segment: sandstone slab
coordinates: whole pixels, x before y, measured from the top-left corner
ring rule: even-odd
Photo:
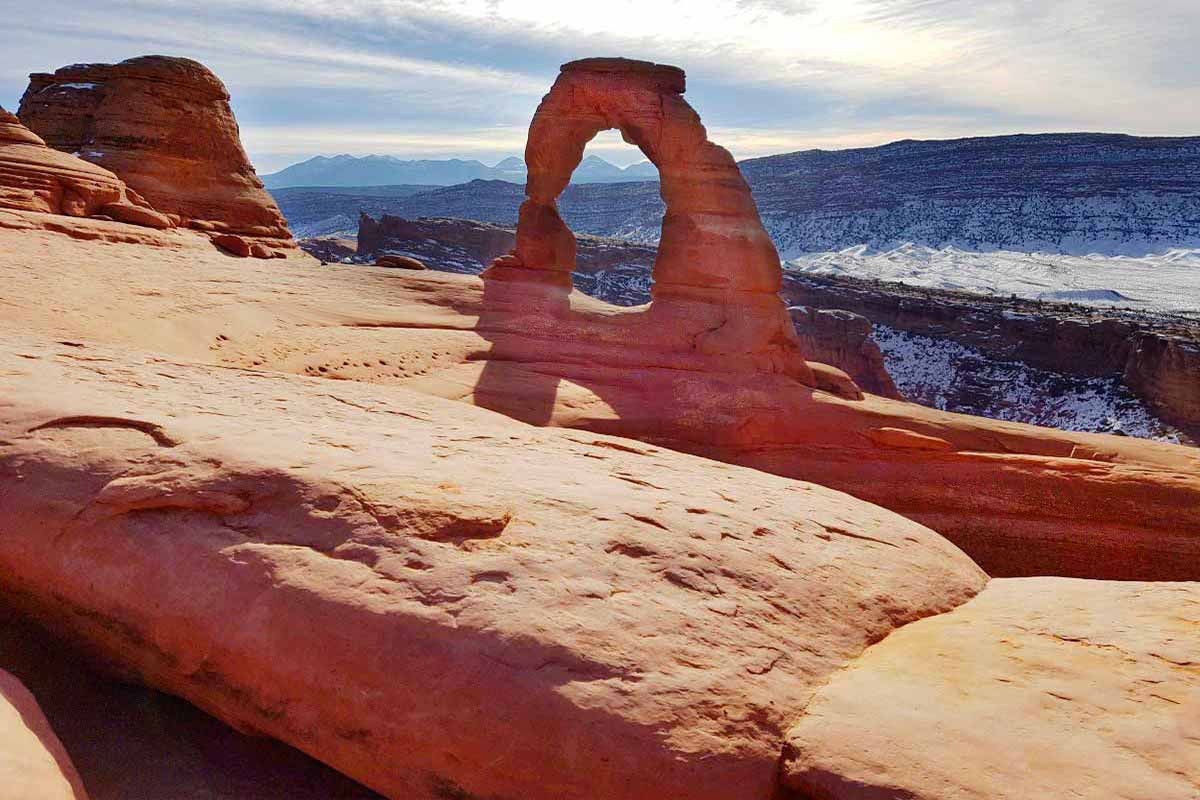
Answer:
[[[978,596],[955,611],[909,625],[875,646],[821,690],[789,734],[784,766],[785,782],[804,797],[819,800],[906,798],[913,800],[1017,800],[1070,797],[1085,800],[1190,800],[1200,793],[1200,583],[1105,582],[1047,578],[995,580]]]
[[[906,622],[951,609],[977,592],[986,578],[960,551],[926,528],[831,490],[595,433],[532,428],[494,414],[396,388],[184,364],[163,358],[13,336],[0,359],[0,583],[10,598],[150,684],[180,696],[239,728],[265,733],[295,745],[392,798],[768,798],[775,789],[783,730],[816,688],[871,644]]]
[[[527,422],[624,436],[837,488],[911,517],[949,537],[994,576],[1052,574],[1102,578],[1187,580],[1200,577],[1200,450],[1118,437],[1073,433],[948,413],[870,395],[857,402],[804,384],[744,354],[702,355],[674,306],[619,308],[555,287],[446,274],[282,261],[259,268],[192,245],[153,249],[116,243],[101,248],[49,232],[0,230],[0,275],[12,290],[0,326],[58,338],[104,342],[233,366],[403,387],[492,409]],[[17,303],[15,297],[52,297],[44,304]],[[113,223],[91,223],[97,228],[133,230]]]
[[[8,606],[0,596],[0,667],[20,680],[31,691],[85,785],[90,800],[366,800],[379,800],[380,796],[300,752],[271,738],[243,735],[183,701],[140,685],[110,663],[98,663]]]

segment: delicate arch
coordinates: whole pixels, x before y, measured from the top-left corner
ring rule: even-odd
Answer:
[[[587,143],[601,130],[618,129],[627,143],[637,146],[660,171],[660,189],[666,208],[653,276],[655,300],[673,294],[777,293],[781,285],[781,268],[777,252],[762,225],[748,187],[731,155],[723,148],[709,141],[699,116],[683,98],[685,75],[679,68],[625,59],[602,58],[568,62],[538,108],[530,127],[525,156],[528,172],[526,198],[520,209],[515,253],[499,265],[569,275],[575,267],[575,237],[558,214],[556,202],[581,160]]]

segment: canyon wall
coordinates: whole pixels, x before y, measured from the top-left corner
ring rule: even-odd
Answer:
[[[1028,300],[999,298],[849,278],[787,273],[783,293],[790,303],[849,310],[865,317],[875,324],[928,337],[952,340],[980,352],[996,362],[1020,362],[1042,370],[1078,377],[1110,377],[1119,379],[1164,420],[1179,428],[1191,439],[1200,441],[1200,326],[1194,320]],[[985,387],[983,391],[997,391],[999,387]]]

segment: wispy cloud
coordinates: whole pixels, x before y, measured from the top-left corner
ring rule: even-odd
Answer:
[[[454,154],[490,157],[519,151],[530,114],[563,61],[595,54],[623,55],[679,64],[689,71],[689,95],[716,137],[741,157],[806,147],[880,143],[896,136],[950,136],[1027,130],[1111,130],[1153,134],[1200,133],[1200,51],[1191,39],[1200,27],[1200,5],[1194,0],[1157,0],[1151,9],[1136,0],[710,0],[613,0],[589,4],[507,0],[41,0],[36,16],[14,0],[0,0],[7,25],[0,54],[0,104],[11,105],[24,87],[24,73],[82,60],[115,60],[151,51],[187,55],[210,64],[230,87],[249,150],[263,168],[315,153],[384,151],[399,155]],[[598,150],[619,152],[616,138],[598,141]]]

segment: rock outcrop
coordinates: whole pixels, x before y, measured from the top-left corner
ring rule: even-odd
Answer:
[[[115,173],[159,211],[176,216],[185,227],[252,238],[273,250],[294,248],[284,217],[257,177],[243,149],[225,86],[210,70],[193,60],[146,55],[116,64],[82,64],[65,67],[52,74],[32,73],[17,116],[53,148],[77,155]]]
[[[381,267],[416,270],[424,270],[427,268],[423,262],[417,259],[408,256],[400,255],[383,255],[376,258],[375,265]]]
[[[371,259],[380,255],[399,253],[422,259],[432,268],[455,272],[477,274],[498,258],[512,251],[516,243],[516,229],[472,220],[446,218],[412,219],[383,215],[378,221],[363,213],[359,221],[356,255],[361,259]],[[611,238],[577,235],[575,273],[592,274],[615,268],[636,266],[645,270],[647,279],[656,257],[656,248]],[[651,299],[647,291],[642,303]],[[609,297],[600,297],[608,302],[615,302]]]
[[[1103,796],[1114,787],[1134,800],[1185,797],[1195,780],[1195,586],[1031,580],[992,583],[955,541],[993,573],[1196,579],[1200,563],[1200,451],[974,419],[863,393],[843,372],[807,364],[739,188],[681,105],[682,73],[655,65],[607,60],[568,65],[542,109],[575,135],[530,138],[545,155],[511,254],[478,277],[354,266],[235,262],[194,232],[166,231],[170,249],[117,240],[100,249],[20,221],[38,212],[0,213],[0,276],[12,297],[53,297],[45,303],[0,302],[0,584],[5,600],[133,679],[182,697],[239,729],[285,740],[397,800],[780,800],[803,797]],[[658,159],[674,221],[711,245],[691,267],[660,251],[652,303],[619,308],[569,290],[574,241],[545,192],[589,130],[611,123],[679,156]],[[84,219],[97,235],[130,225]]]
[[[288,741],[392,798],[499,797],[554,800],[647,800],[651,798],[767,800],[775,790],[782,734],[811,694],[872,643],[909,621],[950,610],[977,593],[987,578],[960,551],[926,528],[832,490],[594,433],[535,429],[489,412],[400,389],[189,364],[102,348],[5,335],[0,364],[0,576],[7,598],[152,685],[176,694],[234,725]]]
[[[1123,383],[1161,417],[1195,441],[1200,441],[1200,323],[1193,319],[1149,312],[1076,306],[1066,303],[982,296],[974,293],[909,286],[890,282],[792,272],[785,277],[783,295],[790,302],[821,309],[844,309],[864,316],[874,324],[909,333],[956,342],[998,362],[1016,362],[1065,376],[1112,379]],[[952,398],[959,407],[979,407],[977,397]],[[1004,387],[984,385],[977,390],[995,395],[1002,392]]]
[[[804,306],[792,306],[789,310],[806,357],[818,362],[834,366],[846,372],[863,391],[884,397],[903,399],[886,369],[880,348],[871,337],[872,327],[868,319],[852,312],[836,309],[817,309]]]
[[[85,789],[67,754],[46,719],[32,694],[12,675],[0,669],[0,800],[87,800]]]
[[[122,222],[160,229],[173,227],[170,220],[150,207],[137,193],[132,191],[113,173],[76,157],[49,148],[42,139],[25,127],[16,116],[0,108],[0,208],[78,217],[104,217]]]
[[[1191,800],[1200,795],[1200,674],[1196,660],[1196,636],[1200,626],[1200,584],[1105,582],[1044,578],[995,580],[976,598],[950,613],[913,623],[876,645],[819,691],[789,735],[784,761],[784,782],[802,797],[841,800],[875,798],[1020,800],[1071,797],[1083,800]]]
[[[484,275],[496,282],[542,282],[569,290],[576,261],[576,239],[557,212],[556,201],[568,184],[588,142],[600,131],[617,128],[628,143],[636,145],[659,170],[661,192],[666,208],[653,276],[651,315],[658,318],[642,332],[649,337],[670,325],[674,336],[688,338],[687,356],[711,356],[724,361],[726,370],[737,360],[745,367],[789,374],[806,383],[813,381],[778,293],[781,279],[779,256],[760,222],[749,189],[728,152],[710,141],[699,117],[684,99],[685,77],[679,68],[623,59],[596,58],[567,63],[538,108],[531,123],[525,156],[528,171],[526,198],[519,211],[514,253],[498,259]]]
[[[5,602],[6,595],[0,595],[0,667],[21,681],[34,696],[77,771],[90,800],[165,800],[231,798],[242,800],[383,800],[378,794],[276,739],[242,734],[185,702],[140,684],[111,660],[99,664],[64,638],[38,625]],[[19,794],[19,800],[42,800],[51,794]],[[0,779],[0,797],[12,800],[3,790],[13,784]]]

